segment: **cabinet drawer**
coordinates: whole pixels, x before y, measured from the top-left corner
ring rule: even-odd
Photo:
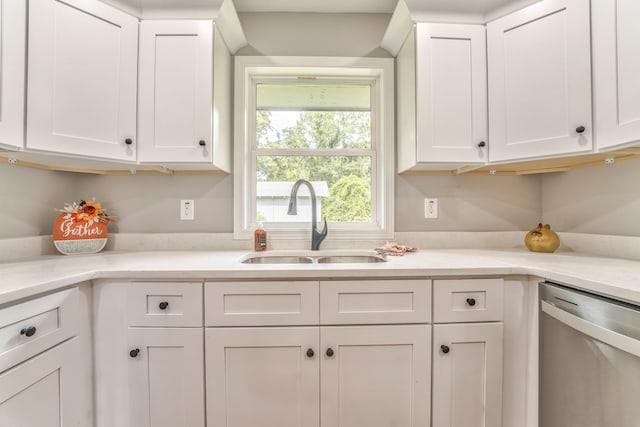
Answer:
[[[503,316],[503,279],[456,279],[454,280],[434,280],[434,323],[502,321]]]
[[[77,334],[78,328],[77,316],[79,300],[77,288],[67,290],[24,302],[0,310],[0,371],[7,369]]]
[[[320,316],[321,324],[385,324],[408,323],[426,323],[431,321],[431,280],[375,280],[373,281],[350,281],[320,282],[321,312]]]
[[[129,326],[181,327],[197,327],[202,326],[202,283],[196,282],[171,283],[161,282],[130,283],[127,292],[127,302],[128,322]]]
[[[261,326],[294,325],[317,325],[319,318],[318,312],[319,308],[318,282],[309,282],[294,281],[290,282],[266,282],[206,283],[205,288],[205,301],[206,307],[205,320],[206,326]]]

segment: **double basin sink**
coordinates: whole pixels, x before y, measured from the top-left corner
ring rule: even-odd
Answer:
[[[278,252],[253,253],[245,256],[239,260],[245,264],[328,264],[351,263],[361,264],[364,263],[375,263],[386,262],[387,258],[372,251],[276,251]]]

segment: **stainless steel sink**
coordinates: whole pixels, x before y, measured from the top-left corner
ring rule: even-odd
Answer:
[[[239,260],[242,263],[249,264],[332,264],[353,263],[358,264],[387,262],[386,257],[377,254],[373,251],[364,251],[345,250],[341,251],[308,251],[279,253],[275,252],[257,254],[253,253],[245,256]]]
[[[314,259],[310,257],[304,256],[253,256],[255,257],[250,257],[243,260],[242,263],[249,264],[310,264],[314,263]]]
[[[385,262],[387,261],[385,257],[378,255],[354,255],[350,256],[346,255],[337,255],[333,256],[325,256],[317,258],[317,263],[321,264],[332,263],[374,263]]]

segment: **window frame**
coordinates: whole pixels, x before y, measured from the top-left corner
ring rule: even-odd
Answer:
[[[394,234],[394,167],[395,163],[394,146],[395,137],[394,124],[394,73],[393,58],[309,57],[250,57],[240,56],[235,58],[234,157],[234,239],[251,239],[256,225],[256,156],[254,149],[256,145],[256,96],[255,85],[259,83],[291,82],[294,78],[315,76],[317,82],[371,83],[371,149],[360,150],[356,149],[316,150],[319,156],[331,155],[340,156],[346,153],[357,155],[361,153],[372,157],[371,182],[372,223],[329,223],[329,232],[327,240],[358,239],[391,239]],[[308,239],[310,226],[305,222],[267,223],[270,239]],[[295,155],[294,150],[260,148],[255,151],[269,155],[278,155],[286,151],[287,155]],[[304,149],[299,153],[306,156],[316,154]]]

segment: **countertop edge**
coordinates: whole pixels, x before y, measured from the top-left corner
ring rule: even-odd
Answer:
[[[0,265],[0,305],[7,305],[17,301],[89,281],[103,279],[142,281],[165,280],[188,280],[209,281],[232,280],[285,280],[290,278],[311,280],[354,279],[426,278],[504,276],[532,276],[568,284],[589,291],[640,304],[640,261],[605,258],[575,253],[553,254],[534,254],[517,250],[428,250],[392,259],[389,263],[360,266],[349,265],[281,266],[248,266],[240,264],[237,260],[248,253],[239,251],[199,252],[176,251],[172,252],[132,252],[97,254],[93,256],[73,257],[54,256]]]

